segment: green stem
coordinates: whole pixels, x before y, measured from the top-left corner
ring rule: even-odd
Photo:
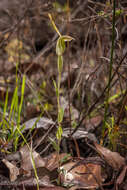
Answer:
[[[110,62],[109,73],[108,86],[106,100],[105,110],[104,119],[102,134],[104,137],[104,133],[106,126],[107,114],[109,106],[109,102],[108,102],[110,94],[111,80],[112,76],[113,60],[114,51],[115,37],[115,16],[116,4],[116,0],[113,0],[113,13],[112,18],[113,16],[112,25],[112,44],[110,58]]]

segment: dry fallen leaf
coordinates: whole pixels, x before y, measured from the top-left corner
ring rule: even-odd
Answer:
[[[10,181],[12,182],[16,180],[18,175],[19,175],[19,169],[14,165],[12,163],[5,159],[2,160],[2,161],[6,166],[9,170],[10,174],[9,172]]]
[[[103,147],[95,142],[94,143],[95,145],[98,153],[102,156],[105,160],[114,170],[118,170],[123,166],[125,165],[125,160],[119,153],[110,151],[110,150],[104,147]]]
[[[74,167],[71,171],[70,169],[78,163],[75,162],[70,162],[64,165],[59,169],[61,169],[61,173],[60,174],[62,183],[66,186],[74,186],[73,189],[75,188],[79,188],[86,189],[96,188],[100,186],[102,181],[101,172],[101,166],[94,164],[85,164],[87,165],[82,164],[78,166]]]
[[[32,128],[33,128],[33,126],[36,128],[41,128],[45,130],[49,130],[47,129],[51,126],[49,125],[54,125],[55,124],[52,120],[45,117],[41,117],[41,118],[36,117],[34,118],[33,118],[29,120],[22,124],[23,127],[25,124],[25,128],[22,130],[24,131],[28,130]]]
[[[57,155],[59,154],[55,152],[49,155],[50,156],[45,157],[46,164],[46,168],[51,171],[59,167],[59,159],[61,161],[65,159],[66,157],[66,161],[70,159],[72,157],[66,154],[67,153],[63,153],[59,155]]]
[[[34,160],[35,164],[36,169],[37,168],[46,166],[45,165],[45,160],[42,158],[41,157],[36,151],[32,151],[32,156],[29,149],[26,145],[20,149],[21,157],[22,157],[21,168],[27,171],[31,171],[29,170],[33,169],[32,159]]]

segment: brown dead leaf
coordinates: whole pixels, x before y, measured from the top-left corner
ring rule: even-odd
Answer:
[[[60,177],[61,175],[61,180],[65,186],[74,186],[74,188],[80,188],[87,189],[96,188],[100,186],[102,181],[101,172],[101,166],[94,164],[85,164],[87,165],[82,164],[78,166],[74,167],[71,171],[70,169],[78,163],[74,162],[69,162],[61,167],[61,172]]]
[[[36,168],[43,167],[45,166],[45,160],[42,158],[41,157],[36,151],[32,151],[32,156],[29,149],[26,145],[20,149],[21,157],[22,157],[21,168],[25,170],[30,171],[32,169],[33,169],[32,159],[34,160]]]
[[[34,160],[37,173],[38,177],[46,176],[46,175],[50,177],[52,179],[56,179],[56,177],[58,174],[57,169],[59,166],[59,159],[60,161],[66,157],[67,160],[70,159],[70,155],[68,158],[67,154],[64,153],[59,155],[55,152],[44,158],[40,158],[42,157],[35,151],[32,151],[32,156],[29,149],[27,146],[25,146],[21,148],[20,151],[22,159],[21,164],[21,171],[25,176],[29,176],[29,177],[33,175],[34,177],[34,172],[33,168],[32,159]]]
[[[103,147],[95,142],[94,143],[95,145],[98,153],[102,156],[109,165],[116,170],[118,170],[123,166],[125,165],[125,160],[119,153],[110,151],[110,150],[104,147]]]
[[[2,161],[6,166],[9,170],[9,175],[11,183],[12,182],[16,180],[18,175],[19,175],[19,169],[14,165],[12,163],[5,159],[2,160]]]
[[[55,152],[51,154],[47,157],[45,157],[46,163],[46,168],[51,171],[59,167],[59,160],[61,160],[62,161],[66,156],[67,158],[66,159],[68,160],[72,157],[66,155],[68,154],[65,153],[61,153],[63,154],[57,155],[59,154]]]

